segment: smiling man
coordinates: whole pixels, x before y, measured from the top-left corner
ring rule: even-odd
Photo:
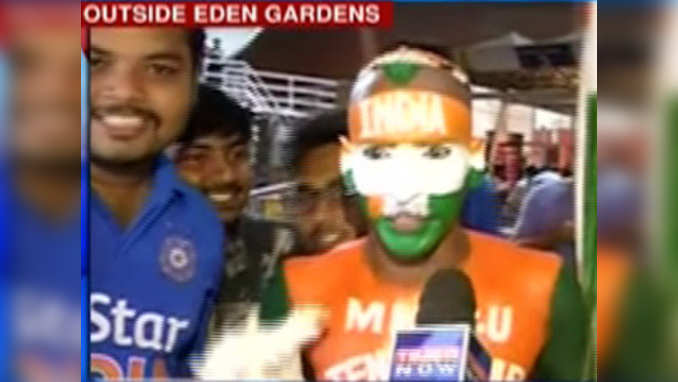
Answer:
[[[318,253],[329,249],[341,243],[354,239],[365,231],[364,220],[357,209],[354,197],[347,194],[342,182],[339,165],[341,149],[339,137],[347,134],[346,109],[340,109],[319,114],[297,127],[292,134],[291,144],[291,166],[294,171],[297,185],[297,194],[292,203],[299,236],[298,250],[302,253]]]
[[[90,69],[90,137],[91,204],[90,217],[90,322],[91,378],[109,380],[191,376],[187,360],[190,354],[201,352],[214,299],[221,278],[223,233],[217,217],[206,199],[178,178],[172,165],[161,153],[184,129],[197,95],[197,81],[204,41],[204,31],[176,28],[93,28],[90,35],[89,59]]]
[[[341,169],[346,188],[359,195],[362,211],[370,224],[367,236],[315,256],[286,260],[270,290],[261,315],[267,319],[279,318],[295,306],[323,306],[327,311],[323,337],[307,349],[306,357],[316,379],[337,381],[388,380],[389,362],[394,330],[411,328],[414,324],[419,296],[427,280],[439,269],[456,268],[465,272],[472,281],[477,307],[476,315],[478,339],[492,356],[490,380],[576,380],[581,376],[586,344],[587,323],[579,289],[572,275],[555,255],[521,248],[506,241],[462,228],[459,223],[463,202],[469,190],[480,183],[483,155],[471,144],[470,93],[468,81],[458,67],[438,56],[425,51],[403,47],[377,58],[360,73],[352,90],[349,105],[348,136],[342,139]]]
[[[229,241],[223,256],[228,262],[224,269],[224,275],[217,299],[217,306],[213,322],[214,328],[219,328],[226,323],[233,323],[244,319],[248,308],[259,302],[262,287],[271,275],[278,258],[289,251],[293,242],[293,235],[291,230],[279,224],[251,217],[244,212],[249,196],[253,175],[249,152],[252,118],[251,113],[221,91],[203,83],[199,88],[198,101],[194,109],[185,133],[180,137],[176,146],[174,161],[182,177],[208,197],[216,209]]]
[[[179,139],[175,159],[178,170],[187,181],[202,191],[210,200],[216,208],[220,219],[231,230],[235,229],[239,219],[248,201],[253,176],[249,158],[249,144],[251,136],[252,114],[218,89],[202,83],[199,87],[198,101],[193,111],[186,131]]]

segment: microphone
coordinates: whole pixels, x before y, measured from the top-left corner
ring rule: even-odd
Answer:
[[[458,270],[451,269],[439,270],[429,279],[419,300],[419,309],[416,319],[417,326],[448,324],[467,324],[475,327],[475,317],[476,305],[475,298],[470,279],[465,274]]]
[[[399,381],[488,381],[491,362],[491,358],[476,339],[474,335],[476,303],[472,286],[468,277],[461,270],[447,269],[436,272],[428,281],[420,298],[415,330],[404,330],[396,332],[396,340],[391,369],[391,381]]]

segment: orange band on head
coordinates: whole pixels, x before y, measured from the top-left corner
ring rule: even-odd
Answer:
[[[471,137],[470,108],[460,100],[445,96],[440,93],[422,90],[393,90],[375,94],[354,103],[349,107],[349,130],[351,141],[359,143],[396,143],[401,142],[424,143],[436,143],[446,141],[458,141],[465,144],[469,144]]]

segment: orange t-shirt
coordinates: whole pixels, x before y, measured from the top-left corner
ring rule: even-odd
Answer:
[[[322,255],[288,260],[285,264],[285,275],[292,304],[316,304],[325,306],[330,312],[325,335],[309,351],[310,360],[318,380],[352,381],[365,380],[387,380],[394,330],[414,327],[421,287],[404,287],[377,278],[366,261],[363,251],[365,240],[361,239],[340,246]],[[529,375],[547,338],[550,312],[550,302],[561,266],[561,260],[554,255],[522,248],[504,240],[469,231],[470,254],[462,267],[472,281],[476,299],[476,330],[478,339],[492,356],[491,380],[523,380]]]
[[[613,335],[617,329],[619,312],[621,305],[624,290],[627,284],[630,268],[630,263],[627,256],[612,248],[599,246],[597,257],[597,359],[598,367],[604,366],[606,360],[609,353],[609,349],[613,341]]]

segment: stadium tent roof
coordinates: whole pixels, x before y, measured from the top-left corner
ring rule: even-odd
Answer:
[[[400,42],[410,42],[433,48],[450,56],[457,50],[500,37],[498,42],[507,35],[518,42],[541,41],[566,36],[577,31],[577,19],[582,5],[577,3],[422,3],[413,4],[395,3],[393,29],[318,29],[310,31],[273,29],[264,30],[238,57],[244,59],[258,69],[317,76],[335,79],[351,79],[362,66],[378,53]]]
[[[459,52],[471,52],[465,58],[476,58],[465,63],[474,83],[504,91],[511,89],[510,100],[573,114],[576,96],[577,68],[547,68],[524,70],[518,61],[514,48],[542,44],[577,44],[580,38],[577,22],[581,5],[576,3],[462,3],[449,3],[395,4],[394,24],[392,29],[343,29],[306,31],[274,29],[264,30],[237,56],[258,69],[350,81],[361,67],[378,53],[401,42],[408,42],[431,48],[458,60],[464,60]]]

